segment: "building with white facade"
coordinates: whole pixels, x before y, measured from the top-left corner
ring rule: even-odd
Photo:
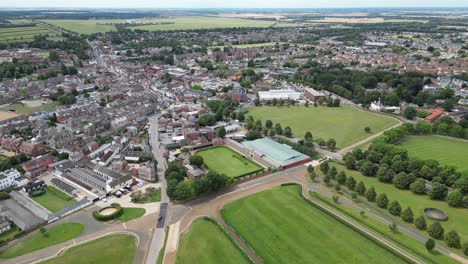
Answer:
[[[11,187],[19,187],[27,183],[26,179],[21,178],[21,174],[15,169],[10,169],[3,172],[0,172],[0,190],[2,190]]]
[[[298,100],[302,97],[302,93],[294,91],[295,90],[284,89],[286,90],[279,90],[259,91],[258,93],[259,99],[262,101],[267,101],[275,99],[280,100],[280,99],[285,100]]]

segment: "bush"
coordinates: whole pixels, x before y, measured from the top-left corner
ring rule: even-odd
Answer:
[[[435,241],[432,239],[428,239],[425,244],[426,249],[430,252],[431,251],[435,248]]]
[[[385,193],[383,193],[378,196],[376,202],[378,207],[379,206],[381,208],[387,208],[387,206],[389,202],[389,201]]]
[[[465,242],[462,247],[462,250],[465,255],[468,256],[468,242]]]
[[[368,201],[373,202],[375,202],[376,198],[376,194],[377,195],[374,188],[375,187],[371,187],[366,193],[366,197]]]
[[[362,196],[366,193],[366,189],[365,185],[361,180],[356,186],[355,190],[358,194]]]
[[[32,197],[36,197],[44,195],[46,193],[45,189],[39,189],[41,190],[36,190],[30,193],[29,196]]]
[[[401,207],[398,201],[393,201],[389,204],[388,209],[389,211],[392,215],[399,216],[401,215]]]
[[[421,217],[416,218],[415,222],[415,226],[420,230],[426,230],[427,228],[427,224],[424,216],[419,216]]]
[[[444,230],[440,223],[439,222],[435,222],[428,228],[428,232],[431,237],[435,239],[443,239],[444,237]]]
[[[0,200],[5,200],[10,198],[10,195],[6,192],[2,192],[4,191],[0,192]]]
[[[123,208],[117,203],[112,203],[111,206],[117,209],[115,212],[109,215],[101,215],[98,210],[93,212],[93,216],[96,220],[101,221],[107,221],[119,218],[123,213]]]
[[[449,205],[449,206],[456,207],[461,207],[463,204],[463,196],[460,190],[456,189],[452,191],[451,191],[447,197],[447,201]]]
[[[457,232],[453,230],[449,232],[448,232],[445,239],[447,244],[447,246],[454,248],[461,248],[461,245],[460,238]]]
[[[408,207],[402,212],[401,216],[404,221],[409,223],[413,223],[414,219],[414,215],[410,207]]]

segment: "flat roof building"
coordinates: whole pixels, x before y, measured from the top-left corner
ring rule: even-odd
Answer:
[[[302,97],[302,93],[294,91],[295,90],[270,90],[268,91],[259,91],[258,94],[260,100],[263,101],[267,101],[275,99],[280,100],[278,99],[287,100],[298,100]]]

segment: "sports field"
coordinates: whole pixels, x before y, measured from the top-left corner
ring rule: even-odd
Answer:
[[[60,103],[56,101],[51,101],[47,102],[43,102],[45,103],[34,107],[29,106],[26,104],[20,103],[16,103],[0,108],[0,111],[8,112],[16,114],[27,114],[25,115],[31,114],[37,112],[45,112],[50,111],[60,106]],[[15,112],[10,112],[10,111],[14,111]]]
[[[417,195],[408,190],[402,190],[398,189],[392,184],[381,183],[376,177],[369,177],[363,176],[359,171],[352,171],[341,165],[336,163],[331,163],[330,165],[335,166],[340,171],[344,171],[347,176],[353,176],[356,182],[363,181],[367,189],[373,186],[378,194],[385,193],[390,201],[397,200],[403,209],[409,206],[412,210],[414,212],[415,218],[421,216],[425,208],[436,208],[445,212],[448,216],[448,221],[442,223],[442,225],[446,231],[456,230],[460,236],[462,241],[468,241],[468,229],[466,228],[466,219],[468,219],[468,209],[449,207],[446,201],[431,200],[427,195]],[[427,220],[429,225],[431,221]]]
[[[230,178],[234,178],[254,173],[262,170],[263,168],[259,165],[250,160],[245,158],[238,153],[231,149],[227,147],[215,147],[196,152],[197,154],[203,157],[204,163],[207,168],[221,174],[224,174]]]
[[[283,129],[287,126],[291,127],[293,131],[293,136],[297,138],[303,138],[306,131],[311,131],[315,140],[322,137],[325,141],[333,137],[337,143],[337,148],[342,148],[398,123],[395,119],[382,115],[359,110],[349,106],[335,107],[308,107],[302,106],[282,107],[264,106],[262,107],[255,107],[249,108],[249,115],[253,116],[255,120],[261,120],[264,125],[266,120],[270,120],[274,123],[280,123]],[[363,130],[367,126],[371,128],[371,133],[367,133]]]
[[[26,27],[18,27],[4,28],[0,28],[0,43],[9,42],[29,41],[33,40],[34,36],[39,35],[44,35],[48,34],[50,36],[56,36],[60,34],[53,30],[40,26],[28,26]]]
[[[217,223],[215,223],[208,219],[201,218],[194,221],[191,225],[189,230],[186,234],[182,235],[178,249],[176,263],[179,264],[211,264],[209,263],[216,264],[220,263],[227,264],[234,264],[251,263],[247,257],[243,254],[241,250],[228,236]]]
[[[63,192],[52,186],[48,186],[47,185],[45,194],[35,197],[29,197],[39,204],[51,212],[54,213],[62,209],[75,203],[76,202],[74,199]]]
[[[19,256],[64,242],[76,237],[82,233],[85,228],[84,224],[76,223],[72,223],[64,223],[53,227],[47,230],[45,234],[38,232],[29,237],[17,242],[10,244],[11,245],[0,250],[0,258],[13,258]]]
[[[266,263],[400,263],[404,262],[390,252],[374,243],[345,225],[306,202],[298,192],[300,187],[296,185],[290,186],[280,186],[239,200],[227,205],[222,209],[221,213],[226,222],[233,227],[236,231],[255,251]]]
[[[136,22],[136,25],[128,26],[129,29],[139,29],[151,31],[172,30],[208,29],[215,28],[253,27],[269,27],[274,25],[275,21],[267,21],[248,19],[232,18],[197,16],[177,16],[169,18],[146,18],[130,19]],[[88,34],[102,32],[115,31],[116,29],[114,24],[118,24],[127,22],[127,19],[100,19],[96,20],[41,20],[44,22],[57,27],[74,32],[82,34]],[[146,23],[139,26],[138,23]]]
[[[419,136],[415,137],[410,137],[398,145],[408,150],[409,156],[421,159],[431,159],[439,161],[443,165],[452,165],[457,167],[459,172],[463,173],[465,177],[468,177],[468,141],[464,140],[447,138],[436,136]]]
[[[133,263],[133,260],[136,249],[136,239],[134,236],[125,234],[114,234],[99,238],[95,240],[79,245],[73,247],[61,253],[56,257],[40,263],[54,264],[71,263],[75,264],[96,263],[114,263],[129,264]]]

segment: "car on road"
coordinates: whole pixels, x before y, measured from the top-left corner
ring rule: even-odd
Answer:
[[[159,216],[158,221],[159,222],[164,218],[161,216]]]

